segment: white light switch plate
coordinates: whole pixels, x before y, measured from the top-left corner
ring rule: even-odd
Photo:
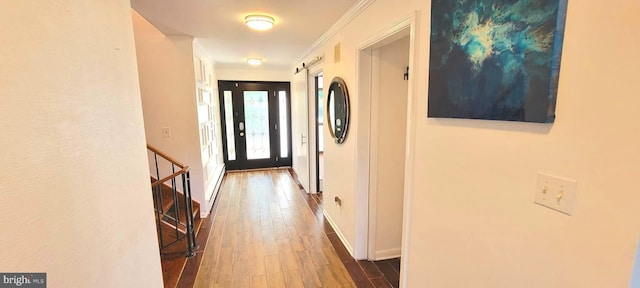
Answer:
[[[574,180],[553,176],[541,173],[538,173],[537,186],[536,184],[535,198],[534,202],[541,205],[566,214],[570,216],[573,212],[577,186],[577,182]]]

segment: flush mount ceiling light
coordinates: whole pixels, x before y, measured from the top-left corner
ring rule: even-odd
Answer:
[[[262,59],[256,58],[248,58],[247,61],[247,63],[253,66],[256,66],[261,65],[262,61]]]
[[[245,17],[245,23],[251,28],[255,30],[259,30],[262,31],[270,29],[274,26],[274,22],[275,22],[274,18],[269,16],[264,15],[252,14],[254,15],[249,15]]]

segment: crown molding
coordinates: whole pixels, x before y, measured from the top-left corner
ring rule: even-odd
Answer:
[[[359,0],[337,21],[321,36],[312,44],[294,64],[303,61],[311,52],[327,42],[330,38],[334,36],[348,24],[367,8],[376,0]]]

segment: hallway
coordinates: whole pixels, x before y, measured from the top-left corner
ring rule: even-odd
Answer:
[[[228,173],[221,189],[218,205],[209,239],[194,287],[356,287],[346,269],[325,233],[325,226],[321,209],[317,209],[317,214],[312,211],[287,170],[286,169],[264,171]]]

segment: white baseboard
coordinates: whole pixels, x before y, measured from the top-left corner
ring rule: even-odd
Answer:
[[[392,248],[394,249],[389,249],[377,251],[375,253],[375,259],[372,260],[383,260],[402,257],[401,256],[401,248]]]
[[[224,177],[226,171],[226,167],[222,167],[220,174],[213,189],[214,189],[212,194],[210,198],[206,200],[206,201],[208,205],[207,209],[201,209],[200,213],[200,217],[205,219],[208,215],[214,204],[214,201],[217,195],[220,190]]]
[[[338,227],[328,214],[324,211],[323,210],[323,214],[343,244],[353,259],[354,256],[353,249],[346,239],[346,238]]]

